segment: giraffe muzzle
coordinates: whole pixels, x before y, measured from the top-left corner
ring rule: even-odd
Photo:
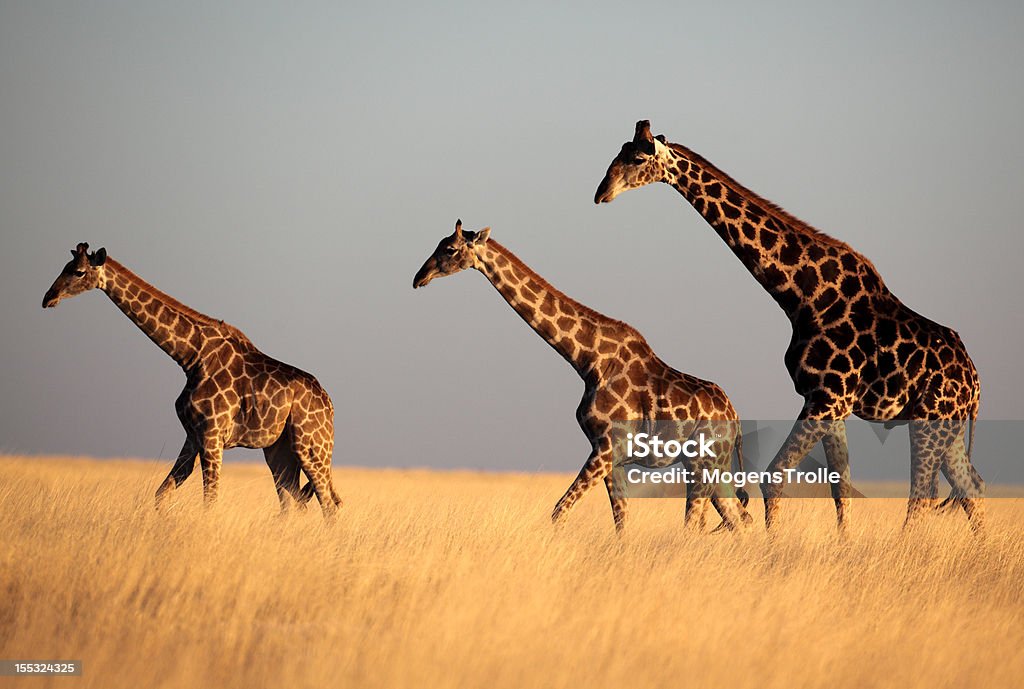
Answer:
[[[416,274],[413,280],[413,289],[415,289],[426,286],[436,275],[436,271],[433,262],[428,260]]]
[[[609,177],[607,175],[600,184],[595,194],[594,200],[595,204],[607,203],[612,201],[617,194],[612,185]]]
[[[50,290],[44,295],[42,303],[42,308],[52,308],[56,306],[60,300],[58,294],[52,290]]]

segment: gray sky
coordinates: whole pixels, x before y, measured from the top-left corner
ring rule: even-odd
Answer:
[[[694,210],[664,184],[628,193],[607,207],[592,205],[594,190],[637,118],[650,118],[654,131],[697,150],[751,188],[871,257],[893,291],[914,309],[959,331],[983,376],[983,418],[1024,419],[1020,302],[1021,225],[1024,7],[1019,3],[761,3],[528,3],[497,10],[476,2],[429,8],[329,2],[258,8],[181,1],[164,3],[0,3],[0,319],[0,451],[171,458],[183,437],[172,407],[185,378],[99,291],[42,311],[41,297],[78,241],[89,241],[193,308],[237,324],[264,352],[315,373],[331,394],[337,408],[336,464],[576,470],[590,449],[573,417],[583,386],[572,370],[515,315],[479,274],[459,274],[413,293],[411,276],[459,216],[469,229],[491,224],[494,236],[570,297],[636,326],[670,365],[722,384],[744,418],[791,419],[801,406],[781,361],[790,334],[786,318]]]

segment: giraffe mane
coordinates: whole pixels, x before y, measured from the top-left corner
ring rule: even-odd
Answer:
[[[642,334],[629,324],[623,321],[609,317],[573,299],[554,286],[506,247],[493,239],[489,239],[486,243],[500,253],[515,266],[533,276],[541,288],[552,294],[555,298],[571,304],[581,316],[624,330],[645,344],[647,344]]]
[[[668,147],[673,150],[684,155],[687,159],[714,174],[723,182],[740,194],[746,199],[755,203],[768,213],[784,223],[795,231],[810,237],[823,244],[833,246],[849,252],[855,255],[866,264],[872,270],[876,270],[870,260],[855,250],[848,244],[816,228],[792,214],[776,203],[761,196],[744,185],[696,152],[680,144],[669,142]]]
[[[252,344],[248,337],[239,329],[225,321],[208,316],[190,307],[156,287],[142,278],[119,262],[108,256],[106,263],[113,267],[130,281],[144,289],[165,306],[173,309],[180,315],[192,320],[197,324],[211,326],[221,330],[226,335],[248,344]]]

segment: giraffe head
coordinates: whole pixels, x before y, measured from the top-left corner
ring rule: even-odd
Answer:
[[[611,202],[616,196],[625,191],[665,180],[666,163],[668,156],[668,149],[664,135],[651,136],[649,120],[637,121],[633,140],[625,143],[610,165],[595,195],[595,204]]]
[[[87,243],[79,243],[75,249],[71,251],[73,258],[64,267],[44,296],[42,304],[43,308],[55,307],[60,300],[77,295],[95,288],[99,285],[101,274],[107,257],[105,248],[89,253]]]
[[[455,231],[441,240],[432,254],[424,263],[414,277],[413,288],[426,286],[432,279],[449,275],[473,267],[476,263],[476,251],[489,240],[490,228],[486,227],[478,231],[463,231],[461,220],[457,220]]]

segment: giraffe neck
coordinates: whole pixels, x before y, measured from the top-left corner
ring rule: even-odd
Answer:
[[[571,299],[552,286],[507,249],[493,240],[489,240],[477,252],[477,263],[475,267],[483,273],[514,310],[585,379],[594,370],[602,357],[601,349],[610,350],[609,342],[622,342],[628,334],[636,333],[628,325],[605,316]]]
[[[668,150],[672,160],[667,166],[666,182],[675,188],[705,219],[725,242],[753,276],[793,320],[803,304],[810,303],[828,277],[819,273],[815,277],[809,274],[808,260],[814,264],[827,254],[835,256],[838,274],[859,273],[865,265],[871,274],[876,274],[870,262],[844,243],[818,231],[774,204],[744,187],[698,154],[678,144],[670,144]]]
[[[212,326],[234,331],[232,327],[195,311],[149,284],[118,262],[108,257],[104,265],[103,278],[99,286],[122,312],[130,319],[156,344],[187,372],[196,367],[200,362],[203,346],[209,338],[208,328]]]

